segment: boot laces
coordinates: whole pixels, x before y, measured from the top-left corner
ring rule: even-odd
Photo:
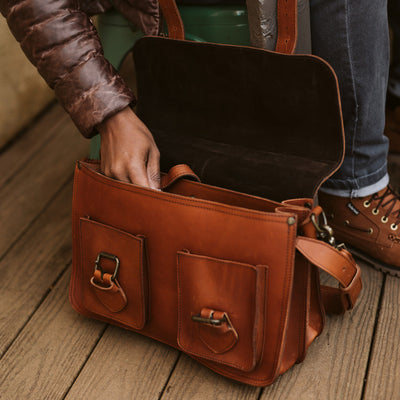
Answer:
[[[376,211],[380,208],[385,211],[385,218],[389,218],[391,215],[395,217],[395,221],[392,225],[396,226],[400,224],[400,197],[390,185],[388,185],[384,193],[379,196],[378,193],[373,194],[367,201],[370,204],[375,201],[379,201],[375,207]]]

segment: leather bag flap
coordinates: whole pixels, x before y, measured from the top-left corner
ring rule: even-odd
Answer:
[[[181,41],[156,37],[144,37],[135,44],[133,51],[136,70],[138,94],[137,113],[152,132],[161,153],[161,166],[164,171],[176,164],[187,163],[203,182],[280,201],[288,198],[313,197],[320,184],[340,166],[343,155],[343,129],[337,79],[331,67],[320,58],[308,55],[287,55],[248,47]]]

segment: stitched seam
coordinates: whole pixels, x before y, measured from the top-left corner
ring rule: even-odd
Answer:
[[[306,326],[308,322],[308,314],[307,312],[309,308],[309,290],[311,290],[310,276],[311,272],[311,266],[307,259],[306,261],[307,265],[307,279],[304,280],[303,287],[303,293],[307,294],[303,297],[307,298],[303,305],[303,316],[302,320],[306,325],[303,324],[301,327],[301,330],[299,330],[299,335],[298,348],[301,349],[301,354],[297,355],[304,358],[305,346],[306,330]]]
[[[291,299],[291,294],[289,292],[289,281],[293,280],[295,261],[294,254],[292,255],[293,259],[293,267],[291,272],[289,269],[289,251],[286,251],[286,267],[284,293],[289,293],[281,302],[280,315],[280,320],[278,334],[279,332],[278,338],[279,336],[278,342],[279,346],[276,347],[273,362],[273,374],[275,375],[278,368],[279,355],[282,353],[282,342],[284,341],[283,336],[283,330],[287,318],[288,310],[285,314],[284,310],[288,308],[289,296]],[[294,248],[295,246],[293,239],[291,239],[290,234],[291,227],[288,225],[287,232],[288,244],[287,249]],[[287,279],[290,274],[291,279]]]
[[[189,176],[194,177],[195,174],[192,172],[181,172],[183,171],[175,173],[173,176],[168,176],[169,179],[166,180],[168,181],[167,185],[171,184],[173,180],[181,176]]]
[[[102,176],[98,177],[96,172],[85,167],[91,178],[103,184],[114,188],[143,196],[154,198],[158,200],[195,208],[199,208],[230,215],[234,215],[242,218],[256,220],[274,222],[278,223],[283,222],[286,217],[284,214],[280,215],[276,215],[272,213],[248,209],[242,207],[228,206],[222,203],[207,200],[197,199],[182,198],[174,200],[162,197],[167,196],[174,196],[178,197],[180,196],[164,192],[153,194],[149,192],[145,192],[146,189],[132,186],[129,189],[122,186],[124,184],[120,182],[106,182],[113,179]],[[236,213],[227,210],[215,209],[210,206],[200,205],[201,202],[213,203],[216,206],[220,208],[226,208],[234,210],[236,208],[238,209]],[[255,214],[254,216],[240,214],[239,212]],[[258,214],[263,214],[258,217],[255,216]]]
[[[208,261],[219,264],[221,263],[234,264],[241,267],[246,268],[250,268],[254,270],[256,269],[256,266],[231,260],[221,259],[209,256],[198,254],[182,252],[178,252],[179,255],[185,257],[190,257],[196,259],[205,259]]]

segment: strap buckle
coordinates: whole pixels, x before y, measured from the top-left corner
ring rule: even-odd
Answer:
[[[200,313],[199,314],[193,315],[192,315],[191,319],[195,322],[208,324],[214,326],[219,326],[223,323],[227,321],[226,317],[224,316],[223,318],[219,319],[214,319],[213,316],[213,312],[208,318],[206,317],[202,317]]]
[[[97,256],[95,263],[95,271],[100,270],[100,271],[103,277],[104,272],[100,264],[101,258],[104,258],[115,262],[115,266],[113,274],[111,278],[113,282],[116,278],[118,271],[120,263],[120,261],[118,257],[114,255],[104,252],[100,252]]]

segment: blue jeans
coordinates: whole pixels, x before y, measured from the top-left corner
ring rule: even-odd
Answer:
[[[332,66],[337,74],[341,96],[345,133],[345,144],[346,148],[344,161],[341,167],[323,186],[322,191],[344,197],[363,197],[374,193],[384,188],[388,183],[387,165],[388,141],[384,135],[385,115],[385,104],[389,66],[389,43],[387,5],[387,0],[310,0],[313,53],[328,61]],[[394,0],[397,4],[400,0]]]
[[[389,0],[388,4],[389,16],[389,21],[392,28],[393,34],[392,60],[391,64],[389,77],[388,92],[395,97],[400,98],[400,0]]]

